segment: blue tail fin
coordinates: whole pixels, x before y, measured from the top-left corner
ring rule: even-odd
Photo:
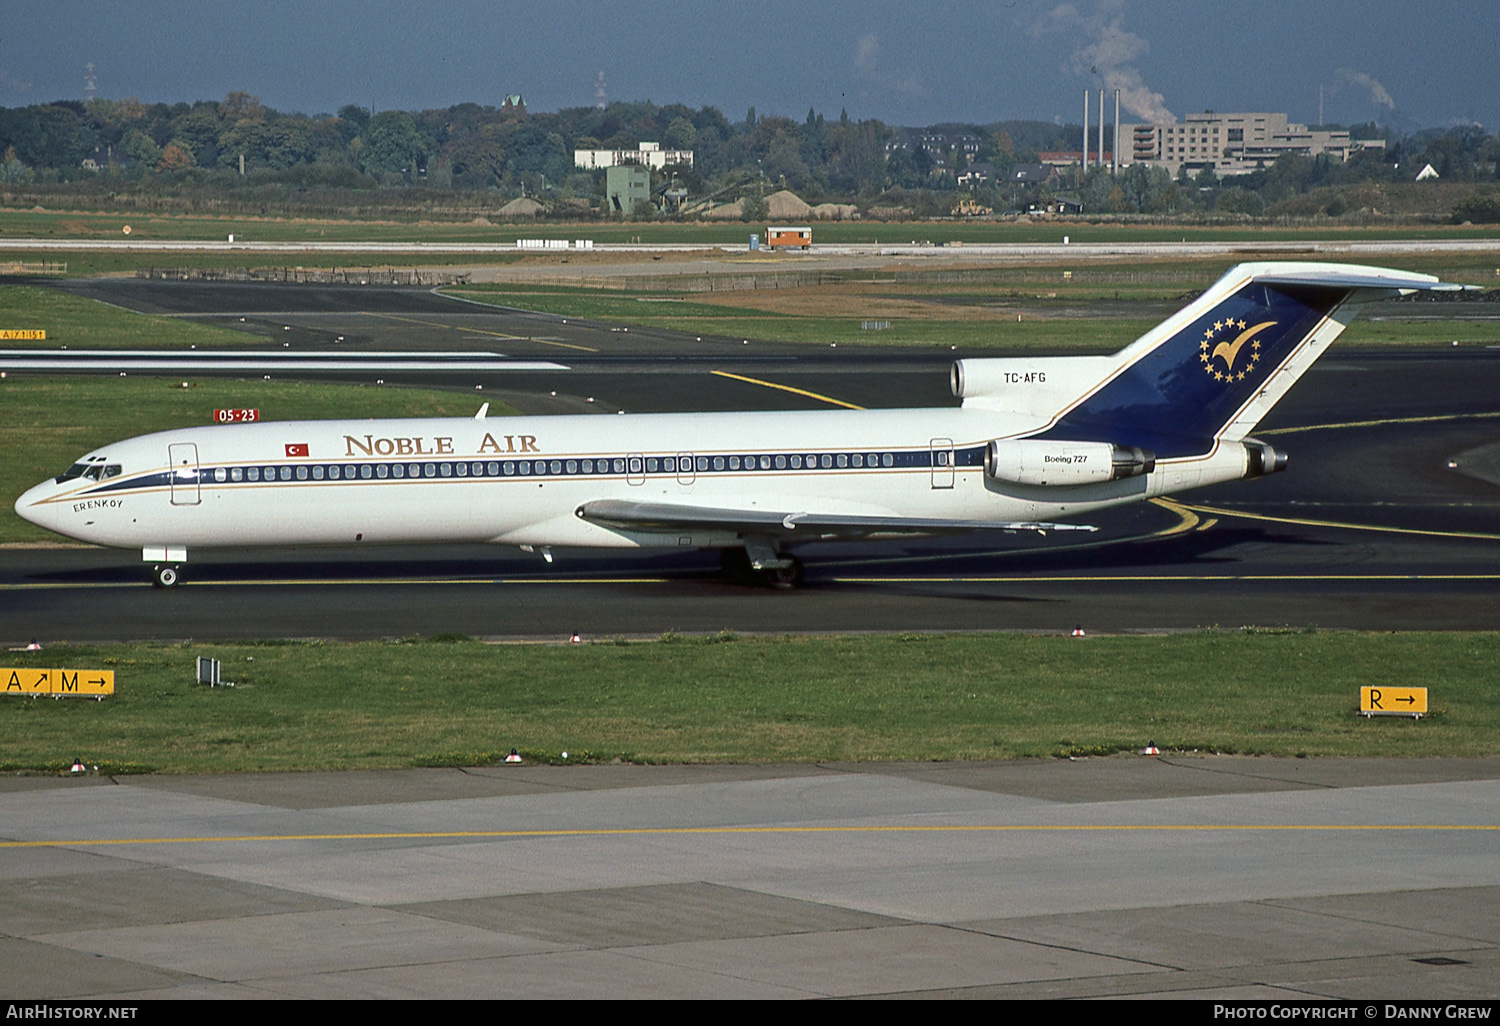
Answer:
[[[1433,277],[1377,268],[1313,263],[1263,263],[1236,266],[1192,304],[1117,355],[1111,375],[1064,411],[1051,427],[1036,437],[1075,440],[1102,440],[1152,450],[1160,459],[1206,454],[1225,433],[1244,435],[1353,318],[1345,306],[1416,289],[1445,288]]]

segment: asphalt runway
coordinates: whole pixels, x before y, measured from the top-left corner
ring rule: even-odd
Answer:
[[[456,631],[481,637],[650,636],[667,631],[1039,630],[1142,631],[1240,625],[1381,629],[1492,629],[1500,574],[1500,350],[1472,347],[1405,353],[1350,352],[1336,346],[1272,413],[1260,434],[1292,453],[1288,471],[1263,480],[1228,484],[1090,518],[1102,531],[1087,538],[1001,534],[801,548],[809,583],[794,595],[725,582],[713,553],[557,552],[554,564],[512,549],[453,547],[194,553],[177,590],[150,590],[144,568],[130,553],[82,548],[25,549],[0,552],[0,642],[288,636],[379,637]],[[500,353],[495,371],[400,375],[399,381],[468,391],[533,413],[827,408],[830,401],[868,407],[953,405],[946,378],[952,351],[824,350],[737,339],[693,337],[462,303],[418,289],[98,279],[65,287],[132,309],[198,319],[285,340],[288,352],[460,351]],[[506,371],[506,359],[556,362],[563,370]],[[1377,312],[1441,317],[1443,307],[1406,304]]]
[[[0,996],[23,999],[677,997],[1176,997],[1207,1001],[1492,1000],[1497,996],[1500,760],[1332,760],[1121,757],[998,764],[693,767],[582,766],[182,777],[0,777],[0,965]],[[1084,544],[1035,537],[967,537],[808,549],[809,586],[789,594],[723,583],[712,555],[560,553],[556,562],[496,549],[388,549],[374,558],[338,550],[207,555],[174,591],[153,591],[132,554],[79,548],[0,550],[0,641],[411,635],[455,630],[484,637],[647,634],[671,630],[1157,630],[1212,625],[1493,628],[1500,566],[1494,454],[1500,357],[1478,349],[1381,356],[1335,349],[1276,411],[1267,436],[1293,454],[1287,473],[1115,512]],[[483,350],[567,364],[572,370],[431,383],[507,397],[529,411],[822,408],[822,396],[865,406],[947,404],[947,353],[824,353],[724,338],[704,340],[466,308],[416,291],[174,287],[107,281],[82,287],[111,301],[280,333],[297,348]]]

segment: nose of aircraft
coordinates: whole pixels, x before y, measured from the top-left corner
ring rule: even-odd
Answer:
[[[57,487],[52,481],[45,481],[27,490],[16,500],[14,510],[24,520],[50,530],[56,530],[52,507],[44,501],[57,491]]]

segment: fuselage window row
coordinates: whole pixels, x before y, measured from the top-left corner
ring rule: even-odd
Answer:
[[[683,475],[744,472],[946,468],[952,466],[977,466],[982,463],[983,449],[962,447],[951,452],[941,449],[896,452],[814,453],[750,455],[700,455],[673,457],[630,457],[405,463],[346,463],[222,466],[197,470],[178,466],[171,475],[174,481],[230,484],[297,481],[330,482],[380,480],[628,475]],[[149,483],[141,479],[129,485]]]

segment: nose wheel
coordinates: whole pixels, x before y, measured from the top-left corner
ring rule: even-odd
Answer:
[[[152,572],[153,586],[160,588],[170,588],[176,586],[179,580],[179,567],[169,564],[158,564],[153,567]]]

